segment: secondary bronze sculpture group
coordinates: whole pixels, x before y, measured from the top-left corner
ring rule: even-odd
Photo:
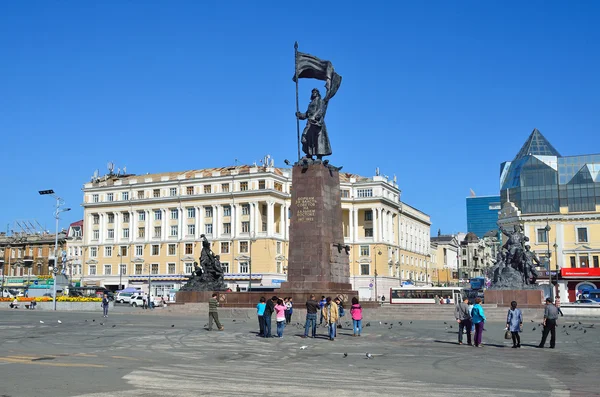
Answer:
[[[490,277],[492,280],[492,288],[499,289],[524,289],[537,288],[536,283],[538,274],[535,268],[535,264],[540,265],[540,262],[535,253],[531,251],[528,243],[529,238],[525,236],[520,225],[516,224],[511,232],[499,225],[500,231],[508,237],[507,241],[500,251],[497,256],[495,265],[490,270]]]
[[[194,268],[188,282],[180,289],[183,291],[223,291],[227,289],[227,287],[224,282],[224,273],[220,261],[219,255],[215,255],[211,249],[211,245],[204,234],[201,235],[202,243],[202,249],[200,257],[200,265],[196,262],[194,262]]]

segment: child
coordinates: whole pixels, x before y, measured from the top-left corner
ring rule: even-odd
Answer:
[[[276,314],[277,330],[277,334],[279,338],[283,338],[283,332],[285,325],[285,310],[286,308],[282,299],[278,299],[276,304],[274,308],[274,310]]]
[[[266,306],[266,299],[263,297],[261,297],[256,307],[257,307],[257,312],[259,327],[259,336],[264,338],[265,334],[265,327],[264,314]]]
[[[360,305],[357,297],[352,297],[352,305],[350,311],[353,322],[353,326],[354,332],[353,336],[360,336],[362,328],[362,308]]]
[[[286,324],[290,324],[291,323],[291,319],[293,312],[293,308],[292,297],[288,297],[286,305]]]

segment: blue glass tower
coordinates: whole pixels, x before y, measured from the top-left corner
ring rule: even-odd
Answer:
[[[498,226],[497,228],[498,214],[501,208],[500,196],[484,196],[480,197],[469,197],[466,199],[467,219],[467,232],[472,232],[480,238],[483,238],[486,233],[493,231],[497,234]]]

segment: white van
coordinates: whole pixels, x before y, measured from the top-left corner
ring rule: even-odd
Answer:
[[[130,303],[131,301],[132,296],[138,295],[136,294],[138,293],[126,292],[118,292],[115,298],[115,302],[124,303]]]

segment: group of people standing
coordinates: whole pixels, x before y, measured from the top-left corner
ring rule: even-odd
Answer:
[[[455,317],[459,325],[458,340],[459,345],[463,345],[463,333],[466,332],[467,336],[467,345],[472,346],[471,334],[474,330],[474,347],[482,347],[482,335],[486,319],[483,307],[481,306],[482,298],[476,298],[474,305],[469,305],[469,299],[465,296],[462,302],[458,303],[455,308]]]
[[[286,324],[290,324],[293,312],[293,298],[289,297],[281,298],[274,296],[268,301],[263,297],[261,297],[256,307],[259,326],[259,336],[267,338],[272,338],[272,319],[273,313],[275,313],[276,321],[276,327],[277,337],[283,338],[283,332]]]

